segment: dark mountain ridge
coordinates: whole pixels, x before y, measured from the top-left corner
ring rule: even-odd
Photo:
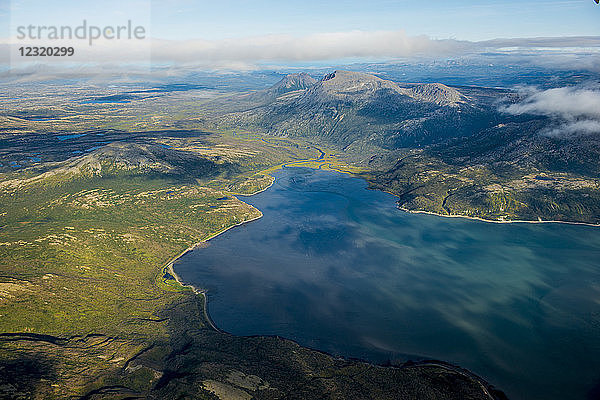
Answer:
[[[356,142],[388,149],[407,147],[419,147],[456,137],[464,136],[495,124],[487,98],[480,104],[458,90],[441,84],[419,84],[403,85],[368,74],[349,71],[335,71],[305,89],[294,91],[257,107],[224,115],[224,124],[232,126],[242,126],[268,134],[280,136],[312,137],[344,148]],[[291,79],[287,77],[268,91],[283,87]]]

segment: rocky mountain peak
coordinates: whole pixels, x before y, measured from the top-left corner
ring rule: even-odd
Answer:
[[[431,84],[419,84],[411,88],[411,97],[417,100],[426,101],[440,105],[452,105],[464,100],[464,96],[459,91],[455,89],[439,83],[433,83]]]
[[[348,82],[383,82],[383,80],[374,75],[366,73],[351,71],[341,70],[337,70],[333,72],[325,75],[320,81],[321,82],[343,83]]]
[[[382,89],[388,89],[396,92],[401,89],[393,82],[384,80],[370,74],[351,71],[337,70],[326,75],[311,88],[305,95],[305,101],[316,101],[320,102],[332,100],[339,100],[355,102],[359,102],[371,97],[373,94]]]
[[[277,83],[271,87],[271,91],[272,91],[278,94],[282,94],[293,91],[306,89],[314,85],[318,81],[306,73],[302,73],[289,74],[285,76]]]

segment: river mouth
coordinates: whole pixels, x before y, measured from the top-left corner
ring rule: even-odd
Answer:
[[[208,292],[210,315],[218,327],[235,335],[277,335],[296,340],[300,344],[338,355],[361,358],[376,362],[439,359],[467,368],[502,389],[512,399],[589,399],[600,374],[600,228],[562,224],[491,224],[478,221],[405,213],[395,208],[395,196],[366,189],[366,181],[335,172],[298,168],[285,168],[275,173],[276,183],[261,194],[241,198],[263,212],[263,218],[230,230],[210,241],[208,246],[186,254],[173,266],[182,280]]]

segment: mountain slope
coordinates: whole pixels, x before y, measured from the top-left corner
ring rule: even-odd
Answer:
[[[600,139],[593,135],[574,137],[549,137],[543,133],[553,122],[553,118],[536,115],[510,115],[500,111],[499,104],[520,101],[518,94],[509,90],[471,87],[452,88],[441,84],[401,84],[360,72],[334,71],[307,88],[290,92],[271,101],[244,111],[226,114],[222,119],[223,125],[243,127],[272,135],[307,138],[335,148],[350,162],[359,163],[373,172],[367,176],[373,186],[400,195],[400,207],[413,211],[425,211],[448,215],[462,215],[494,220],[552,220],[600,223],[600,186],[598,182],[600,171]]]
[[[347,71],[335,71],[308,88],[277,99],[267,104],[244,111],[227,114],[221,119],[226,126],[242,126],[269,134],[281,136],[296,136],[317,138],[335,146],[346,147],[356,142],[388,149],[403,147],[417,147],[440,142],[449,138],[469,135],[478,130],[493,125],[492,113],[487,104],[478,104],[456,89],[439,84],[400,85],[392,81],[384,80],[373,75]]]
[[[281,95],[290,92],[299,90],[303,90],[307,89],[317,83],[317,80],[305,73],[298,73],[296,74],[288,74],[280,81],[267,90],[268,93],[272,93],[277,95]]]
[[[278,337],[237,337],[214,329],[206,311],[206,296],[176,282],[170,267],[177,256],[233,226],[261,217],[260,211],[238,199],[233,193],[252,193],[266,188],[273,180],[257,178],[257,171],[313,155],[314,151],[283,143],[274,146],[261,140],[251,141],[216,134],[209,137],[188,137],[184,135],[157,138],[152,135],[129,142],[115,142],[75,158],[53,163],[37,177],[30,176],[34,169],[17,171],[10,181],[0,181],[0,270],[0,398],[14,399],[191,399],[240,398],[270,399],[317,398],[489,399],[488,391],[498,396],[487,383],[461,368],[439,363],[412,364],[384,367],[327,355]]]
[[[570,138],[549,137],[539,133],[548,125],[547,118],[536,118],[499,125],[479,132],[472,136],[457,139],[433,146],[400,159],[392,166],[385,167],[371,177],[372,186],[399,194],[399,206],[410,211],[425,211],[446,215],[461,215],[493,220],[546,220],[579,222],[600,224],[600,139],[593,135]]]

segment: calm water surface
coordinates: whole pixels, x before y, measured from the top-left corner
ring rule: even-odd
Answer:
[[[559,224],[496,224],[405,213],[396,209],[394,196],[366,189],[366,181],[337,173],[299,168],[287,168],[277,173],[275,186],[260,194],[242,199],[264,212],[264,218],[231,230],[209,242],[209,246],[187,254],[174,267],[183,280],[208,290],[210,314],[220,328],[237,335],[279,335],[330,353],[375,361],[435,358],[469,368],[506,392],[510,399],[600,399],[600,228]]]

